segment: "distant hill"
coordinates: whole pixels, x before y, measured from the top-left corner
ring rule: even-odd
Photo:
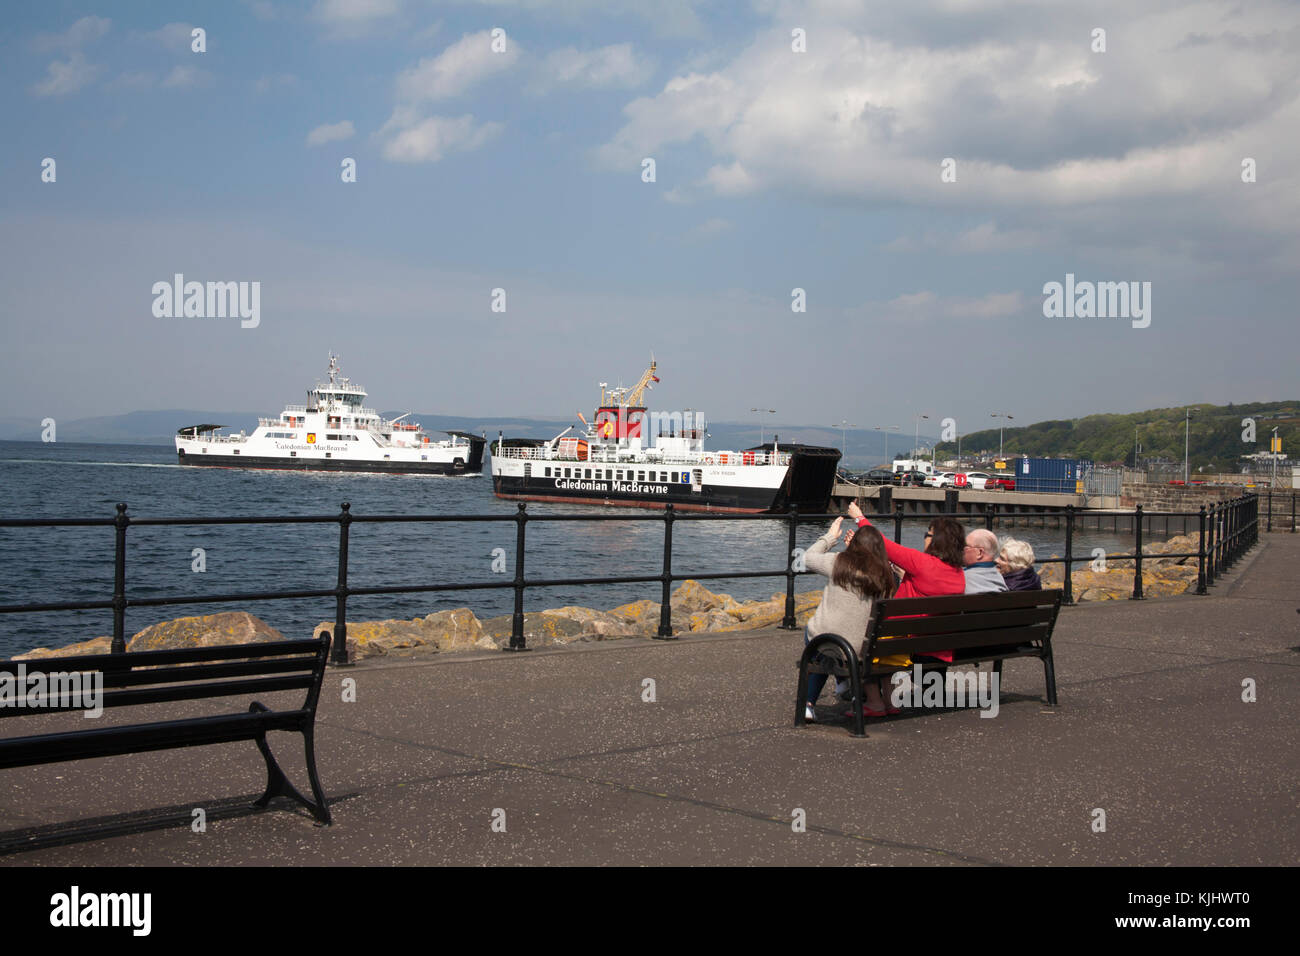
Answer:
[[[1284,450],[1294,458],[1300,436],[1300,400],[1219,406],[1207,404],[1150,410],[1126,414],[1099,414],[1076,419],[1040,422],[1023,427],[1005,428],[1002,433],[1004,456],[1065,457],[1085,459],[1101,464],[1134,464],[1135,438],[1142,448],[1138,460],[1184,461],[1185,409],[1192,409],[1188,442],[1191,467],[1217,471],[1239,471],[1241,456],[1268,451],[1272,427],[1278,426]],[[960,436],[962,456],[993,457],[999,450],[999,430],[992,428]],[[1243,418],[1255,420],[1255,442],[1243,441]],[[956,454],[957,442],[938,444],[939,457]]]

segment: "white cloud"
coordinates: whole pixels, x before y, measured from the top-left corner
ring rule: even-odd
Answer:
[[[153,74],[143,71],[121,73],[107,85],[115,89],[146,89],[152,87],[156,78]]]
[[[655,33],[668,36],[701,35],[705,30],[694,8],[704,6],[704,0],[603,0],[466,0],[486,7],[508,11],[522,11],[541,15],[551,20],[574,22],[588,28],[595,17],[634,18],[645,21]]]
[[[264,74],[258,78],[254,85],[255,91],[260,94],[268,93],[275,89],[293,89],[299,85],[300,81],[297,75],[290,73]]]
[[[350,138],[356,133],[352,121],[345,120],[338,123],[318,126],[309,133],[306,139],[307,146],[316,146],[335,141],[342,141]]]
[[[846,315],[850,320],[895,322],[985,320],[1011,317],[1022,313],[1026,307],[1026,299],[1020,291],[989,293],[982,296],[945,296],[926,290],[918,292],[902,294],[883,302],[871,302],[846,310]]]
[[[485,30],[477,33],[465,35],[437,56],[420,60],[416,66],[402,72],[397,79],[398,100],[408,104],[413,104],[450,98],[458,95],[491,76],[507,70],[516,63],[520,54],[518,44],[508,35],[505,52],[493,52],[490,31]]]
[[[33,46],[39,51],[61,50],[70,51],[78,49],[101,38],[109,32],[112,20],[95,16],[86,16],[77,20],[62,34],[40,34],[33,40]]]
[[[182,66],[178,65],[172,69],[162,83],[163,88],[185,88],[206,85],[211,81],[211,74],[194,66]]]
[[[677,162],[679,182],[693,182],[707,196],[781,192],[860,202],[887,201],[968,208],[1024,208],[1055,209],[1084,222],[1089,204],[1108,202],[1121,211],[1142,199],[1162,200],[1169,206],[1195,199],[1207,221],[1225,215],[1256,227],[1261,213],[1275,231],[1292,229],[1300,210],[1300,192],[1285,185],[1300,176],[1300,162],[1288,144],[1300,112],[1300,89],[1294,66],[1300,39],[1300,8],[1272,1],[1225,10],[1211,5],[1145,6],[1103,1],[1111,51],[1095,55],[1088,46],[1096,11],[1053,5],[1049,11],[1062,22],[1045,29],[1046,13],[1033,5],[926,0],[870,14],[839,0],[795,4],[772,0],[759,8],[773,13],[773,24],[719,68],[673,76],[657,94],[634,99],[624,107],[625,122],[595,154],[609,169],[631,169],[644,155]],[[1251,195],[1239,188],[1241,157],[1271,155],[1275,174]],[[808,53],[791,53],[788,24],[794,16],[808,31]],[[941,184],[939,162],[947,156],[957,159],[957,182]]]
[[[463,36],[435,57],[422,59],[417,65],[402,72],[396,80],[397,103],[392,114],[377,135],[384,139],[383,154],[387,159],[402,162],[437,162],[449,152],[477,149],[505,129],[502,124],[494,122],[476,123],[472,114],[458,117],[426,116],[423,109],[429,103],[457,96],[491,76],[508,70],[520,57],[519,45],[508,37],[505,52],[493,52],[490,30]]]
[[[897,238],[885,244],[885,248],[894,252],[912,252],[932,250],[970,254],[1004,252],[1016,249],[1040,247],[1046,244],[1051,237],[1042,231],[1027,229],[1001,229],[996,221],[990,220],[963,232],[949,233],[926,230],[920,237],[905,236]]]
[[[728,220],[714,217],[700,224],[690,231],[689,236],[698,239],[709,239],[728,232],[734,228],[734,223]]]
[[[654,72],[654,63],[649,59],[638,55],[630,42],[584,51],[569,46],[549,53],[539,68],[539,77],[533,89],[540,91],[561,87],[593,89],[606,88],[633,88],[646,82]]]
[[[192,33],[194,25],[182,22],[172,22],[152,31],[145,32],[139,35],[145,40],[158,45],[169,52],[177,54],[192,54]]]
[[[400,7],[398,0],[318,0],[313,12],[316,18],[329,23],[342,24],[355,24],[396,15]]]
[[[504,125],[494,122],[476,123],[471,114],[455,118],[434,116],[418,120],[390,131],[391,122],[384,128],[391,133],[383,148],[385,158],[400,162],[436,162],[449,153],[475,150],[502,132]]]
[[[32,92],[39,96],[58,96],[73,93],[81,89],[91,82],[98,73],[98,67],[87,62],[83,54],[75,50],[66,61],[54,61],[47,65],[47,75],[45,79],[32,86]]]

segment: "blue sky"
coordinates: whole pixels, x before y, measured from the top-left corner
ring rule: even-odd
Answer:
[[[71,417],[175,407],[275,412],[317,377],[331,348],[381,407],[469,415],[564,415],[594,406],[597,381],[635,381],[653,350],[662,370],[652,406],[701,408],[715,420],[746,420],[753,405],[778,408],[777,421],[908,425],[919,411],[975,431],[997,409],[1027,421],[1195,402],[1295,398],[1296,333],[1300,12],[1293,4],[968,2],[923,0],[908,5],[760,0],[751,3],[354,0],[262,3],[50,3],[11,9],[0,37],[0,312],[5,415]],[[1041,287],[1069,273],[1086,280],[1152,282],[1152,325],[1138,330],[1125,319],[1046,319]],[[194,280],[261,282],[261,323],[154,317],[150,287],[179,271]],[[491,289],[506,289],[507,312],[491,312]],[[356,160],[357,182],[339,180],[344,157]],[[940,181],[943,158],[956,158],[956,182]],[[192,28],[206,30],[206,53],[191,51]],[[57,181],[41,182],[43,158],[56,159]],[[807,312],[790,311],[794,287],[806,291]],[[1244,157],[1256,160],[1256,182],[1241,182]],[[642,182],[643,158],[655,158],[656,182]],[[505,30],[506,52],[491,50],[492,29]],[[792,50],[793,29],[804,30],[806,51]]]

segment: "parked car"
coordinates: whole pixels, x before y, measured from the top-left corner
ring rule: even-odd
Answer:
[[[985,483],[985,490],[996,490],[1015,491],[1015,478],[1008,476],[994,476]]]
[[[940,488],[952,485],[955,476],[955,472],[945,472],[943,473],[937,473],[927,476],[925,480],[926,486]]]
[[[974,490],[986,490],[987,482],[993,477],[991,474],[982,472],[970,472],[966,474],[966,486]]]
[[[919,487],[924,485],[926,477],[924,473],[918,470],[903,472],[894,472],[891,479],[893,484],[901,486],[910,486]]]
[[[861,476],[861,483],[872,485],[882,485],[891,483],[894,474],[888,469],[880,468],[872,469]]]

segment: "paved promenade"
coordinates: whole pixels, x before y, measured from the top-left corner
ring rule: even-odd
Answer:
[[[264,784],[263,763],[251,742],[1,772],[0,838],[10,847],[0,865],[665,864],[1022,865],[1294,865],[1300,861],[1296,708],[1300,698],[1300,535],[1270,535],[1206,596],[1111,602],[1063,609],[1055,638],[1060,707],[1046,707],[1038,662],[1008,661],[999,716],[982,720],[976,711],[929,713],[868,722],[868,739],[853,739],[842,722],[792,729],[795,666],[802,632],[768,631],[658,641],[622,640],[551,650],[364,665],[328,673],[318,723],[317,757],[336,823],[324,829],[284,800],[263,813],[247,809]],[[305,789],[298,736],[278,735],[271,742],[291,778]],[[4,722],[2,733],[32,732],[39,723],[82,719],[58,715]],[[357,702],[341,702],[340,681],[356,678]],[[189,828],[194,807],[206,809],[206,833]],[[1257,682],[1258,702],[1241,702],[1246,677]],[[791,830],[796,807],[806,812],[806,833]],[[1106,811],[1106,832],[1092,832],[1095,808]],[[642,701],[644,678],[655,680],[656,702]],[[504,811],[505,832],[492,831],[494,809]],[[37,847],[14,853],[15,837]]]

